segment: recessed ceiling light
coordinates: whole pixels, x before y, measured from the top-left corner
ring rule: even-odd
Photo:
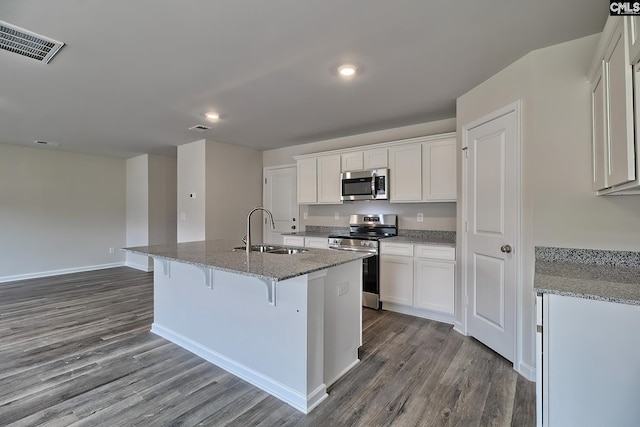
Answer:
[[[219,113],[215,112],[209,112],[205,113],[205,115],[206,118],[211,121],[217,121],[221,118],[220,117]]]
[[[344,64],[339,67],[337,71],[338,71],[338,75],[343,78],[351,78],[356,75],[357,71],[357,67],[355,65],[349,64]]]

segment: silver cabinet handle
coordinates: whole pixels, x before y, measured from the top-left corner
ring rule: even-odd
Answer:
[[[373,173],[372,175],[371,190],[372,198],[375,199],[377,195],[376,186],[376,173]]]
[[[509,245],[504,245],[499,249],[504,253],[511,253],[512,251],[512,247]]]

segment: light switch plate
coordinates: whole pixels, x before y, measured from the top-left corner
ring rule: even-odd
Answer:
[[[303,215],[303,219],[306,220],[308,219],[308,212],[304,212]]]
[[[334,215],[334,219],[337,220],[339,220],[340,216],[338,212],[337,211]]]

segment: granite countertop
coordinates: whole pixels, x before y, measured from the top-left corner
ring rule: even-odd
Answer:
[[[123,248],[126,251],[155,258],[182,262],[204,267],[210,267],[221,270],[273,281],[280,281],[321,270],[352,261],[368,257],[373,254],[361,252],[350,252],[311,248],[305,248],[307,252],[290,255],[286,254],[273,254],[257,252],[252,252],[247,256],[244,250],[233,250],[234,247],[241,246],[241,243],[227,240],[209,240],[174,244]]]
[[[386,238],[383,242],[388,242],[412,244],[421,244],[456,247],[456,232],[450,231],[417,230],[402,230],[398,236]]]
[[[535,292],[636,305],[640,305],[640,264],[635,263],[640,260],[640,254],[635,252],[582,250],[561,248],[536,248],[536,257],[534,287]]]

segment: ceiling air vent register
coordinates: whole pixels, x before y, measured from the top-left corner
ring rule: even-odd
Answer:
[[[45,37],[5,22],[0,20],[0,48],[12,52],[35,59],[41,62],[48,63],[53,57],[64,45],[64,43],[51,39]]]

